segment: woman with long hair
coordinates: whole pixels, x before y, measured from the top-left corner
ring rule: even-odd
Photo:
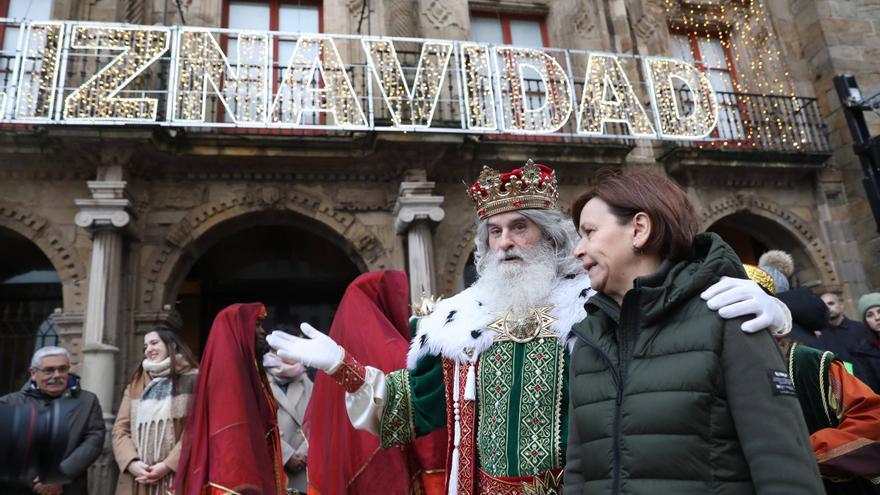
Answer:
[[[821,494],[822,487],[798,401],[781,355],[768,331],[758,327],[754,333],[739,331],[744,318],[724,319],[702,300],[714,296],[709,288],[723,277],[746,279],[744,268],[734,251],[714,233],[698,234],[699,222],[687,194],[668,177],[644,172],[601,175],[595,188],[578,197],[572,208],[573,221],[581,238],[574,250],[597,293],[586,304],[589,317],[574,327],[575,343],[571,352],[569,437],[564,479],[565,492],[584,494],[638,494],[661,493],[715,494]]]
[[[112,447],[120,472],[115,495],[164,495],[171,490],[181,450],[181,438],[189,411],[192,392],[197,381],[198,361],[188,347],[180,341],[176,334],[166,327],[159,325],[144,335],[144,359],[134,371],[124,391],[123,397],[112,432]]]

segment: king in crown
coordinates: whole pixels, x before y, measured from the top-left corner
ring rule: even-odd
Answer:
[[[557,206],[558,194],[554,170],[529,160],[524,166],[504,174],[485,166],[477,181],[468,190],[477,212],[476,256],[479,278],[474,285],[453,297],[438,301],[427,315],[411,318],[412,337],[406,368],[386,374],[359,363],[320,332],[308,330],[310,340],[273,334],[269,342],[282,355],[309,364],[311,356],[326,352],[337,358],[324,367],[347,391],[346,406],[354,427],[379,435],[383,447],[405,444],[439,429],[447,431],[447,463],[443,493],[455,494],[496,493],[508,494],[561,493],[561,471],[564,464],[568,400],[567,354],[565,347],[571,327],[586,317],[583,307],[591,292],[588,278],[572,255],[574,233],[571,223]]]
[[[571,328],[586,318],[585,303],[593,294],[588,277],[572,253],[576,236],[571,222],[558,207],[558,188],[554,170],[529,160],[524,166],[504,174],[485,166],[477,181],[466,192],[474,200],[477,217],[475,252],[478,281],[452,298],[442,299],[409,320],[412,334],[405,368],[387,373],[358,362],[332,339],[305,323],[301,327],[309,340],[275,332],[267,339],[280,356],[325,370],[346,390],[345,406],[353,427],[379,435],[382,448],[403,445],[443,429],[446,433],[446,468],[442,486],[426,492],[456,495],[490,494],[494,495],[561,494],[568,425],[568,365]],[[361,325],[356,330],[360,339],[368,338],[370,330]]]

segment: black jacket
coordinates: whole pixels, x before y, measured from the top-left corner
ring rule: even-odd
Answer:
[[[815,335],[814,331],[820,331],[828,325],[829,314],[827,306],[821,298],[807,288],[798,288],[779,293],[777,297],[786,304],[792,314],[792,329],[788,337],[792,340],[816,349],[825,350],[819,338]]]
[[[823,349],[833,352],[838,359],[852,363],[853,359],[851,351],[860,346],[860,342],[864,339],[864,334],[865,330],[864,325],[860,322],[844,317],[840,325],[835,327],[830,324],[823,329],[820,339],[823,345]]]
[[[43,393],[33,382],[28,381],[20,391],[0,397],[0,404],[34,404],[41,410],[48,409],[55,400],[64,400],[68,407],[66,416],[68,420],[69,432],[67,447],[60,465],[60,471],[68,479],[64,484],[63,495],[88,495],[87,471],[89,467],[99,456],[103,447],[106,431],[101,407],[95,394],[81,389],[78,376],[70,374],[67,388],[61,396],[54,398]],[[16,485],[0,485],[0,490],[4,495],[33,494],[30,484]]]
[[[870,386],[875,393],[880,394],[880,349],[863,338],[859,345],[851,351],[853,362],[853,374],[867,385]]]

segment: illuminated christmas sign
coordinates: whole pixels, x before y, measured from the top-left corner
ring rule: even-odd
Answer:
[[[166,27],[54,21],[21,24],[16,52],[0,58],[12,75],[0,81],[0,122],[87,125],[157,125],[179,127],[235,127],[418,132],[489,133],[680,140],[704,140],[713,133],[719,115],[716,95],[707,76],[685,61],[660,57],[641,58],[607,53],[500,46],[462,41],[245,31],[190,27]]]

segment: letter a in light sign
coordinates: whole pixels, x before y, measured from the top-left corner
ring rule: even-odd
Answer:
[[[500,71],[499,79],[503,130],[546,133],[558,130],[565,124],[572,111],[570,82],[563,68],[548,54],[539,50],[503,47],[495,49]],[[535,75],[531,80],[527,78],[526,69]],[[543,98],[535,98],[534,92],[543,93]],[[532,99],[542,101],[539,107]],[[531,108],[530,103],[534,104],[538,108]]]
[[[648,82],[652,92],[652,99],[655,110],[655,118],[661,138],[692,140],[708,136],[716,126],[718,115],[718,108],[715,93],[707,76],[701,73],[694,65],[678,60],[666,58],[650,58],[645,60]],[[688,101],[681,101],[683,91],[675,90],[675,80],[687,86],[688,94]]]
[[[367,126],[367,121],[357,96],[354,91],[334,41],[330,38],[316,37],[302,37],[297,40],[297,44],[291,56],[281,84],[273,101],[271,112],[272,122],[294,125],[302,125],[303,115],[308,112],[325,112],[331,114],[336,125],[348,128],[361,128]]]
[[[639,138],[652,138],[656,135],[644,108],[639,101],[622,68],[617,57],[612,55],[590,54],[588,61],[583,94],[578,115],[578,133],[597,136],[604,134],[604,126],[608,122],[620,123],[628,126],[630,133]]]

